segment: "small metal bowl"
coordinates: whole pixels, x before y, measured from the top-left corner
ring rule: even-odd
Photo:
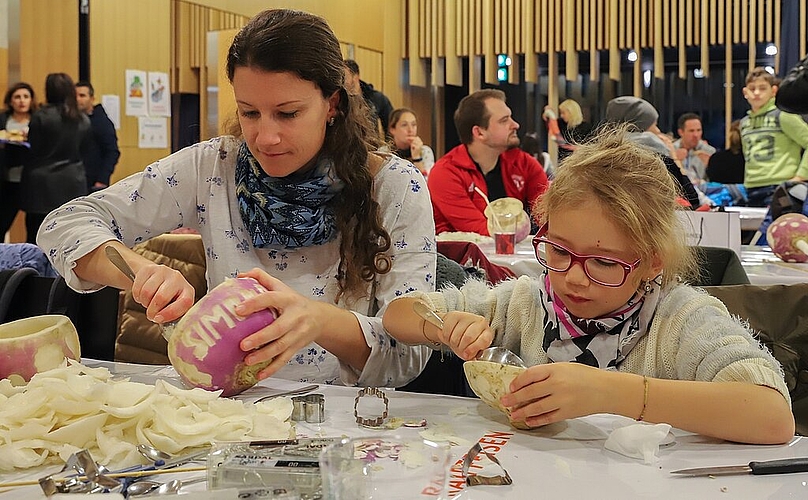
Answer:
[[[490,347],[483,350],[477,355],[476,360],[493,362],[517,367],[526,368],[526,365],[520,357],[508,349],[503,347]]]

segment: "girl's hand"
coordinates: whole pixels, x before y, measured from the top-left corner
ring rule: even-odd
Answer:
[[[245,360],[248,365],[252,365],[269,360],[273,361],[258,374],[259,379],[267,378],[284,366],[299,350],[317,340],[324,329],[329,314],[321,310],[328,305],[306,298],[296,292],[281,281],[262,270],[256,268],[246,273],[241,273],[238,277],[253,277],[269,291],[246,300],[236,307],[236,312],[244,317],[262,309],[273,309],[276,313],[276,319],[272,324],[245,338],[241,343],[241,349],[249,353]]]
[[[180,272],[167,266],[152,263],[141,267],[137,272],[132,287],[132,295],[134,300],[146,308],[146,316],[149,320],[159,323],[175,320],[187,312],[194,303],[195,291]]]
[[[439,341],[450,347],[458,356],[464,360],[474,359],[480,351],[490,346],[493,339],[493,331],[484,317],[469,313],[454,311],[448,313],[443,317],[444,327],[439,334]]]
[[[564,420],[606,411],[610,392],[610,388],[607,382],[610,372],[593,367],[577,363],[561,362],[532,366],[513,380],[510,387],[511,392],[501,398],[502,404],[513,409],[510,418],[514,421],[524,421],[529,427],[536,427]]]

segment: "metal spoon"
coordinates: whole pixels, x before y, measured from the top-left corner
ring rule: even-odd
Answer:
[[[149,445],[143,444],[139,444],[136,448],[139,453],[146,458],[156,464],[163,463],[154,467],[157,469],[163,469],[175,467],[201,458],[207,455],[210,450],[206,448],[201,450],[194,451],[185,455],[174,457]]]
[[[479,352],[475,359],[482,361],[487,361],[519,367],[526,368],[526,365],[520,357],[508,349],[503,347],[496,346],[494,347],[490,347]]]
[[[183,485],[182,481],[175,479],[162,484],[156,489],[150,491],[144,496],[154,496],[174,494],[179,492]]]
[[[117,268],[134,283],[135,279],[135,274],[131,268],[116,248],[108,244],[104,249],[107,257],[113,265]],[[163,336],[167,341],[173,332],[173,330],[177,323],[177,321],[170,321],[158,324],[161,330]]]
[[[142,444],[138,444],[136,448],[139,453],[148,460],[156,462],[161,460],[164,462],[166,462],[172,458],[172,456],[149,445]]]
[[[272,399],[283,396],[295,396],[305,394],[315,390],[319,388],[319,384],[313,384],[296,389],[287,391],[285,391],[265,396],[259,398],[253,402],[254,404],[260,402],[267,400]]]
[[[419,300],[413,303],[413,309],[417,315],[426,321],[438,328],[443,329],[444,325],[443,319],[433,310],[425,303]]]
[[[162,483],[156,481],[148,480],[139,480],[130,484],[126,489],[126,493],[128,497],[134,496],[138,496],[147,494],[160,487]]]

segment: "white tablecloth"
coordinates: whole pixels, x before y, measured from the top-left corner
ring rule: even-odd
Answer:
[[[427,421],[427,428],[401,428],[396,431],[379,431],[359,427],[354,420],[353,409],[357,388],[326,386],[317,391],[325,395],[325,422],[321,424],[298,423],[298,436],[360,436],[398,433],[415,437],[422,431],[437,431],[454,436],[458,444],[452,447],[451,493],[453,498],[480,500],[488,499],[569,498],[625,499],[640,498],[671,499],[739,498],[756,499],[808,498],[808,473],[766,476],[674,477],[669,472],[681,468],[722,465],[745,464],[751,461],[808,456],[808,438],[796,437],[787,445],[763,446],[735,444],[679,431],[674,432],[675,442],[660,449],[658,462],[650,465],[604,449],[604,440],[614,428],[635,422],[621,417],[598,415],[568,421],[534,431],[518,431],[509,426],[505,416],[475,399],[387,391],[390,417]],[[496,456],[513,479],[511,486],[476,486],[465,490],[459,462],[472,443],[480,440],[485,443],[485,449]],[[172,378],[172,369],[102,363],[116,371],[131,375],[145,382],[156,377]],[[295,388],[302,385],[294,382],[270,379],[247,393],[245,399],[254,398],[271,390]],[[0,500],[16,498],[44,498],[38,487],[17,488],[0,496]],[[0,474],[0,481],[10,480],[19,474]],[[36,478],[42,475],[28,471],[27,476]]]

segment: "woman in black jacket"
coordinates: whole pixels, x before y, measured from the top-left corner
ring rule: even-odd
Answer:
[[[62,73],[52,73],[47,76],[45,85],[47,103],[33,114],[30,121],[28,137],[31,145],[29,156],[24,165],[22,176],[22,207],[26,214],[27,242],[36,244],[36,234],[47,213],[73,198],[87,194],[86,178],[82,159],[82,151],[86,148],[90,130],[89,118],[78,109],[74,82],[69,75]]]
[[[20,209],[20,183],[22,168],[28,152],[27,144],[28,128],[32,113],[36,108],[34,89],[28,83],[18,82],[10,87],[6,93],[3,101],[5,108],[0,114],[0,129],[8,142],[0,144],[0,241],[10,228]]]

